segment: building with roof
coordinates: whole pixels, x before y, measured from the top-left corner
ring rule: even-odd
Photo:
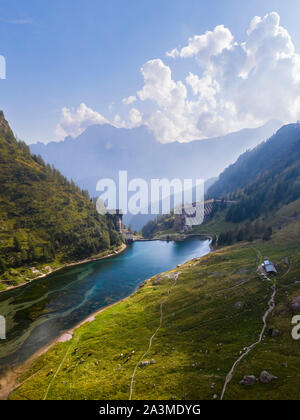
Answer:
[[[277,274],[277,270],[275,266],[271,261],[267,260],[265,260],[263,264],[263,266],[267,274]]]

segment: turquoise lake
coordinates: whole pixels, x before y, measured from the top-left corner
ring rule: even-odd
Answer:
[[[0,294],[0,314],[6,318],[6,340],[0,340],[0,374],[9,366],[23,362],[38,350],[49,343],[67,329],[71,328],[94,312],[131,294],[141,282],[154,275],[171,269],[193,258],[206,255],[210,250],[208,240],[204,240],[194,237],[181,242],[164,242],[160,241],[146,242],[136,242],[128,246],[122,254],[106,259],[92,262],[82,265],[66,268],[29,284]]]

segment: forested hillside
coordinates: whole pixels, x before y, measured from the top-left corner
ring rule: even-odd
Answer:
[[[241,156],[236,163],[224,171],[217,183],[210,188],[209,195],[216,197],[230,198],[235,203],[229,206],[223,214],[223,231],[216,232],[218,236],[218,245],[229,245],[237,241],[248,240],[252,241],[257,238],[270,239],[274,230],[281,229],[282,225],[298,217],[299,205],[295,204],[293,213],[287,218],[279,221],[274,214],[291,203],[298,203],[300,196],[300,123],[284,126],[270,139],[253,150]]]
[[[296,200],[300,197],[300,124],[294,124],[283,127],[272,138],[252,151],[241,156],[236,163],[227,169],[222,175],[217,183],[210,188],[209,194],[215,197],[227,195],[237,203],[229,208],[226,218],[227,221],[236,223],[244,221],[248,219],[253,220],[263,215],[269,214],[283,205],[288,204]]]
[[[88,193],[79,189],[73,182],[69,182],[59,171],[49,165],[45,164],[42,158],[31,154],[26,144],[16,140],[2,112],[0,116],[0,177],[1,181],[0,198],[0,276],[4,283],[13,284],[17,281],[18,275],[29,266],[40,266],[54,261],[65,262],[79,260],[100,252],[120,243],[120,238],[114,228],[113,222],[98,214],[90,200]]]
[[[300,140],[300,123],[284,126],[279,130],[272,137],[255,148],[241,155],[235,163],[231,165],[220,175],[219,179],[208,191],[208,197],[212,197],[217,198],[233,192],[239,189],[247,187],[249,183],[254,182],[259,175],[272,168],[273,174],[277,166],[282,165],[278,170],[283,170],[282,161],[284,159],[287,166],[294,158],[293,154]]]
[[[195,227],[192,233],[215,233],[214,243],[218,239],[218,245],[229,245],[237,241],[248,240],[252,241],[259,238],[270,239],[274,229],[278,227],[273,219],[273,215],[284,206],[297,201],[300,197],[300,123],[283,126],[275,135],[252,150],[245,153],[232,165],[223,172],[218,181],[209,188],[207,196],[216,199],[222,198],[231,203],[225,206],[215,206],[215,211],[202,226]],[[152,237],[152,235],[173,233],[173,220],[171,216],[160,218],[144,227],[143,231],[144,237]],[[298,207],[295,205],[294,219],[298,214]]]

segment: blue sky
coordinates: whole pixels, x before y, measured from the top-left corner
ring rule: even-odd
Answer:
[[[62,108],[75,109],[82,103],[112,122],[117,113],[124,119],[127,114],[121,99],[133,95],[143,88],[144,81],[139,69],[150,60],[161,59],[166,66],[172,66],[172,81],[184,80],[190,72],[202,77],[204,71],[195,60],[174,59],[166,56],[166,52],[186,45],[190,37],[203,34],[208,30],[213,31],[217,25],[223,25],[230,30],[236,42],[240,43],[245,39],[247,29],[252,18],[257,15],[262,17],[275,10],[280,16],[280,23],[288,32],[298,53],[300,49],[300,30],[299,19],[300,5],[297,0],[276,1],[208,0],[71,0],[11,0],[7,2],[2,0],[0,19],[0,53],[5,57],[7,65],[7,80],[0,80],[0,105],[17,135],[29,143],[54,139],[56,127],[60,120]],[[143,102],[137,111],[149,113],[154,105]],[[173,132],[166,135],[165,127],[160,139],[170,141]],[[203,130],[203,136],[209,136],[210,131]],[[227,130],[235,128],[233,123]],[[274,118],[279,116],[274,111]]]

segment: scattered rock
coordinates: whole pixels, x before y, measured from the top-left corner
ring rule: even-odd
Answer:
[[[240,382],[241,385],[248,386],[253,386],[256,382],[256,377],[253,375],[248,375],[244,376],[242,380]]]
[[[148,361],[143,361],[138,365],[141,367],[147,366],[151,363]]]
[[[215,401],[218,397],[218,395],[216,394],[215,395],[214,393],[213,398]]]
[[[150,362],[151,365],[155,364],[156,362],[153,358]]]
[[[276,379],[277,379],[277,377],[272,375],[266,371],[262,371],[260,375],[260,379],[259,377],[261,383],[266,384],[267,384],[271,382]]]

